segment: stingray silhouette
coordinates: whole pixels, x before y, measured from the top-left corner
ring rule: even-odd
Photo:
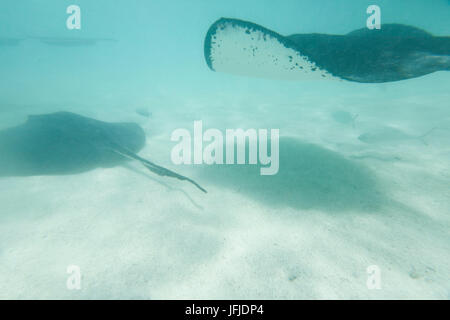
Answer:
[[[379,83],[397,81],[419,77],[438,71],[450,71],[450,36],[435,36],[416,27],[399,24],[383,24],[381,30],[358,29],[344,35],[322,34],[295,34],[284,36],[252,22],[222,17],[209,28],[205,38],[204,51],[206,62],[212,71],[263,78],[293,80],[324,79],[345,80],[364,83]]]
[[[21,176],[74,174],[87,171],[101,167],[112,167],[122,164],[128,160],[137,160],[149,170],[157,175],[170,177],[190,182],[202,191],[206,193],[205,189],[191,179],[181,175],[140,157],[136,154],[145,146],[146,137],[143,129],[135,123],[109,123],[89,118],[69,112],[57,112],[57,113],[29,116],[27,121],[21,125],[0,131],[0,176]]]

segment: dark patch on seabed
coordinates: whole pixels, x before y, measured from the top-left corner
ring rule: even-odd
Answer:
[[[378,210],[386,200],[377,186],[376,178],[370,170],[360,164],[345,158],[338,153],[328,150],[317,145],[305,143],[295,138],[280,138],[280,149],[279,170],[278,174],[271,176],[260,176],[260,165],[204,165],[198,173],[202,180],[209,180],[214,183],[237,191],[271,207],[291,207],[297,209],[317,209],[329,212],[349,212],[353,210],[370,212]]]

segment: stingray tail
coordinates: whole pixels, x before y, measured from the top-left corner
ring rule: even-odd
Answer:
[[[191,179],[165,168],[155,164],[152,162],[142,158],[135,154],[123,148],[116,148],[112,149],[115,153],[122,155],[127,158],[139,161],[148,169],[158,175],[171,177],[176,179],[190,182],[203,192],[206,193],[208,192],[198,184],[198,183]]]

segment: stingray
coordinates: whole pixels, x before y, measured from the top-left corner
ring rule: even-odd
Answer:
[[[141,108],[139,108],[135,109],[135,112],[139,115],[146,118],[150,118],[152,116],[152,112],[150,112],[147,108],[143,107]]]
[[[109,123],[89,118],[69,112],[57,112],[57,113],[38,115],[31,115],[24,124],[9,128],[0,131],[0,176],[20,176],[53,175],[75,174],[101,167],[112,167],[123,164],[130,159],[138,161],[149,170],[157,175],[170,177],[190,182],[202,191],[206,193],[205,189],[191,179],[156,164],[137,155],[140,150],[144,147],[146,139],[143,129],[135,123]]]
[[[396,24],[383,24],[380,30],[364,28],[356,30],[344,35],[321,34],[317,33],[284,36],[254,23],[236,19],[222,18],[215,22],[208,30],[204,44],[204,52],[207,65],[214,71],[257,77],[292,80],[313,79],[324,79],[345,80],[364,83],[382,83],[415,78],[438,71],[450,71],[450,36],[434,36],[427,32],[411,26]]]
[[[17,46],[25,39],[21,38],[4,38],[0,37],[0,46]]]
[[[407,141],[416,140],[421,141],[423,144],[428,145],[424,138],[431,134],[436,128],[436,127],[433,128],[421,135],[412,135],[396,128],[388,126],[383,126],[362,134],[357,138],[361,141],[368,144],[381,144],[398,143]]]

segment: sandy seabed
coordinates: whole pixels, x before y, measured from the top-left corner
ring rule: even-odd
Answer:
[[[178,96],[162,93],[151,101],[152,118],[146,119],[134,113],[134,105],[104,109],[70,106],[64,109],[108,121],[137,121],[147,133],[147,144],[140,155],[195,179],[209,191],[205,195],[188,183],[152,175],[135,162],[124,167],[102,168],[76,175],[0,178],[0,298],[127,299],[434,299],[450,299],[450,192],[450,129],[449,94],[442,83],[449,80],[446,73],[438,73],[427,77],[385,86],[364,86],[364,91],[354,84],[318,89],[316,84],[302,85],[300,92],[291,94],[273,89],[264,96],[253,94],[251,88],[233,94],[217,91],[213,94]],[[193,120],[203,120],[204,126],[212,128],[279,128],[282,137],[280,141],[280,170],[277,176],[260,177],[258,168],[250,166],[175,166],[170,162],[171,132],[178,127],[192,130]],[[385,125],[394,126],[417,136],[434,127],[438,128],[426,138],[426,144],[416,139],[367,143],[357,140],[360,134]],[[81,273],[81,290],[67,290],[68,265],[80,266]],[[367,267],[377,265],[381,272],[381,290],[368,290]],[[14,116],[4,117],[3,127],[23,119],[29,108],[16,108]],[[337,110],[359,115],[354,124],[332,116]],[[59,107],[46,107],[41,112],[57,111]],[[288,83],[289,88],[301,85]]]

